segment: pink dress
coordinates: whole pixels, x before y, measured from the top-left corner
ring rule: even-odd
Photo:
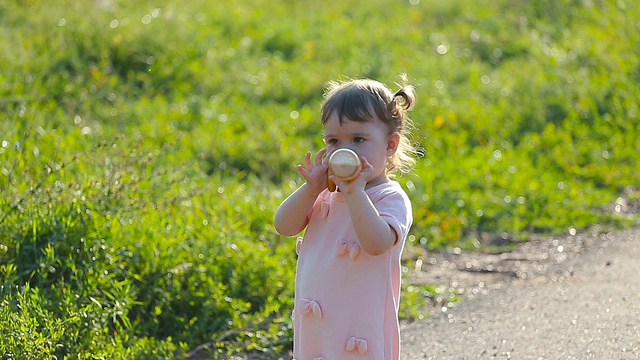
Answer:
[[[298,239],[296,250],[299,256],[297,264],[294,315],[294,360],[347,360],[351,359],[398,360],[400,351],[399,326],[397,315],[400,297],[400,259],[405,240],[412,221],[411,201],[397,182],[391,181],[366,190],[367,194],[379,213],[398,234],[398,242],[384,254],[373,256],[361,249],[351,222],[346,200],[341,193],[326,190],[319,195],[309,215],[309,221],[304,237]]]

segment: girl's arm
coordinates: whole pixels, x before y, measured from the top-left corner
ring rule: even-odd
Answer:
[[[372,256],[381,255],[394,245],[397,240],[397,234],[389,224],[382,218],[363,189],[349,193],[346,197],[353,225],[357,236],[363,249]]]
[[[330,177],[340,188],[346,198],[353,226],[362,248],[371,255],[381,255],[395,244],[398,236],[389,223],[379,215],[379,213],[366,193],[365,188],[367,183],[365,179],[373,169],[366,159],[362,158],[364,168],[359,177],[350,182],[344,182],[332,175]]]
[[[287,198],[277,209],[275,216],[274,224],[277,232],[286,236],[292,236],[301,232],[307,226],[307,216],[317,196],[313,196],[308,189],[308,185],[305,183]]]
[[[297,167],[302,176],[306,179],[306,183],[301,186],[282,203],[278,208],[275,215],[274,224],[277,232],[286,236],[292,236],[301,232],[306,226],[308,221],[307,216],[317,197],[327,186],[327,171],[328,167],[323,157],[327,150],[323,148],[316,154],[314,164],[311,163],[311,152],[307,152],[305,159],[306,168],[301,165]]]

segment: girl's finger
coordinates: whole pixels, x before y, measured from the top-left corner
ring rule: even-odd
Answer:
[[[312,166],[311,165],[311,153],[312,152],[308,151],[305,156],[305,161],[306,169],[309,170],[310,170]]]
[[[364,156],[362,156],[360,157],[363,167],[362,165],[362,169],[361,174],[363,174],[367,175],[372,171],[373,167],[367,160]]]
[[[319,166],[322,165],[323,161],[323,157],[327,150],[326,148],[322,148],[322,149],[318,151],[315,157],[315,166]]]
[[[328,148],[329,147],[325,147],[320,151],[322,151],[323,157],[323,163],[328,163],[330,157],[333,152],[333,151]]]
[[[367,161],[367,159],[363,156],[361,156],[360,159],[364,169],[371,167],[373,166]]]
[[[298,164],[297,167],[298,170],[301,175],[306,179],[308,178],[308,171],[300,164]]]

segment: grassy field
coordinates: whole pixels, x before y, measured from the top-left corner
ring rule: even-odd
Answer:
[[[425,150],[413,174],[399,178],[413,200],[415,223],[407,245],[435,251],[449,247],[488,249],[486,239],[496,235],[520,242],[533,234],[558,234],[584,230],[597,223],[604,229],[637,225],[639,219],[606,210],[619,197],[635,203],[640,200],[640,56],[640,16],[637,2],[584,0],[446,2],[430,0],[394,0],[299,2],[286,0],[190,1],[82,1],[0,0],[0,352],[4,359],[182,358],[199,344],[207,344],[213,359],[251,351],[266,359],[291,346],[291,314],[295,265],[294,239],[277,236],[271,224],[276,206],[302,181],[295,168],[307,151],[323,147],[319,111],[326,81],[351,77],[372,77],[393,87],[404,73],[417,88],[417,105],[411,116],[415,124],[412,140]],[[405,319],[421,312],[421,301],[438,291],[435,285],[422,295],[405,296],[400,313]]]

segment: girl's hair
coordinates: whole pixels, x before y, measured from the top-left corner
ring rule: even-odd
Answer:
[[[397,133],[401,136],[398,148],[394,155],[388,159],[386,169],[387,175],[396,171],[407,173],[412,169],[416,161],[414,157],[418,152],[408,138],[409,133],[413,125],[407,114],[415,102],[414,88],[410,85],[401,85],[399,90],[393,94],[383,83],[369,79],[355,79],[342,82],[332,81],[328,83],[321,111],[321,119],[323,126],[334,112],[337,116],[341,124],[346,120],[364,122],[374,121],[374,115],[388,126],[390,133]]]

